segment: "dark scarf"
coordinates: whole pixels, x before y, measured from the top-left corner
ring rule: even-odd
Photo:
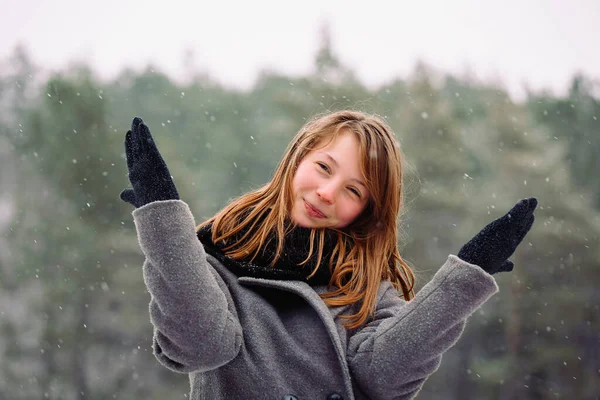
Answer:
[[[246,276],[260,278],[282,280],[297,280],[307,282],[312,286],[327,285],[331,277],[329,266],[332,251],[337,241],[336,231],[325,229],[323,254],[319,268],[315,275],[309,279],[307,278],[315,268],[318,255],[318,232],[316,235],[315,248],[310,259],[306,264],[299,266],[298,264],[305,260],[309,253],[311,228],[295,227],[284,238],[283,251],[273,268],[270,265],[276,252],[276,240],[274,232],[251,263],[249,256],[247,260],[236,260],[224,254],[222,250],[225,246],[221,243],[213,244],[211,236],[211,225],[207,225],[197,232],[197,236],[204,246],[206,252],[218,259],[228,269],[238,276]]]

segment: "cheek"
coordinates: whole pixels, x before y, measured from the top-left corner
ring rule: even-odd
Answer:
[[[358,204],[354,203],[349,203],[344,206],[340,208],[338,214],[338,218],[346,224],[346,225],[350,223],[359,216],[362,211],[363,211],[364,207]]]
[[[311,181],[313,180],[311,177],[311,171],[309,171],[306,165],[301,164],[298,168],[292,182],[294,191],[303,190],[310,186]]]

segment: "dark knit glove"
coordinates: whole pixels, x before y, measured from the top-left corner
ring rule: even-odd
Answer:
[[[489,224],[471,240],[460,249],[458,256],[462,260],[479,266],[487,272],[493,274],[506,271],[512,271],[514,264],[507,259],[512,255],[531,227],[534,221],[534,217],[533,213],[538,203],[536,198],[530,198],[521,200],[505,215],[497,219]]]
[[[130,130],[126,133],[125,142],[125,152],[129,174],[128,176],[133,188],[121,191],[120,198],[138,208],[151,202],[163,200],[180,199],[179,195],[166,165],[155,144],[148,127],[143,122],[141,118],[135,117]]]

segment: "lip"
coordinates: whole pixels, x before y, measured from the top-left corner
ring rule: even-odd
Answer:
[[[326,218],[325,214],[311,204],[305,200],[305,207],[310,216],[317,218]]]

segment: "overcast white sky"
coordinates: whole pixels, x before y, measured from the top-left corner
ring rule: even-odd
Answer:
[[[341,0],[263,1],[259,0],[229,1],[173,0],[165,1],[118,0],[0,0],[0,59],[5,60],[17,43],[25,44],[35,62],[45,69],[60,69],[74,61],[86,60],[102,78],[112,78],[126,65],[138,70],[151,62],[165,72],[176,78],[184,73],[183,62],[185,49],[193,50],[198,70],[206,72],[225,85],[244,88],[250,87],[260,69],[267,68],[294,75],[312,72],[314,56],[319,44],[320,26],[326,21],[330,26],[334,51],[366,84],[376,86],[399,76],[405,78],[413,69],[418,58],[442,71],[461,74],[468,68],[479,80],[501,79],[515,97],[522,95],[525,81],[532,88],[551,88],[557,94],[565,91],[574,72],[580,71],[596,79],[600,79],[600,0],[513,0],[493,1],[478,0],[365,1]]]

